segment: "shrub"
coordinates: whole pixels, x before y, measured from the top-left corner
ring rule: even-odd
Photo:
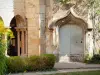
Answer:
[[[37,69],[40,63],[39,64],[40,57],[38,56],[33,56],[29,57],[26,61],[27,63],[27,71],[33,71]]]
[[[42,70],[46,70],[51,69],[54,67],[55,61],[55,56],[52,54],[43,54],[45,55],[37,56],[33,56],[29,57],[28,61],[28,65],[27,70],[30,71]]]
[[[53,68],[55,63],[55,56],[51,54],[43,54],[45,55],[37,56],[33,56],[25,58],[17,57],[10,57],[7,59],[8,73],[11,73],[9,72],[14,73],[28,71],[37,71],[48,70]]]
[[[9,57],[7,60],[7,65],[8,73],[11,73],[9,72],[14,73],[21,72],[25,71],[25,62],[23,58],[17,56],[15,57]]]
[[[52,69],[54,66],[56,59],[56,57],[52,54],[46,54],[42,55],[45,65],[45,68],[48,69]]]
[[[6,61],[5,52],[6,46],[4,42],[0,36],[0,75],[4,75],[4,74],[6,70]]]
[[[88,63],[99,64],[100,64],[100,54],[95,54],[88,62]]]

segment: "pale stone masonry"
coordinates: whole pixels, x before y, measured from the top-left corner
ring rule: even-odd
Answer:
[[[6,28],[11,28],[12,32],[13,31],[15,38],[11,39],[11,43],[10,46],[12,46],[10,52],[13,55],[15,51],[15,55],[21,56],[25,56],[38,55],[49,53],[49,54],[53,54],[57,55],[59,59],[62,58],[61,61],[64,60],[72,59],[74,58],[75,60],[78,59],[78,61],[82,61],[85,56],[85,54],[93,55],[93,48],[94,50],[93,41],[93,29],[92,22],[90,18],[90,12],[88,11],[86,6],[83,6],[85,5],[81,3],[74,6],[75,2],[75,1],[72,0],[71,4],[64,6],[61,5],[54,0],[0,0],[0,18],[1,16],[3,20]],[[75,39],[71,42],[70,42],[66,39],[71,39],[69,38],[73,38]],[[75,32],[76,35],[80,35],[75,37],[80,38],[77,40],[74,36],[75,36],[74,33]],[[76,49],[75,51],[73,50],[72,50],[71,46],[76,47],[72,49]],[[67,27],[66,28],[64,31],[63,26]],[[78,27],[80,31],[76,31],[77,29]],[[61,37],[61,34],[63,37],[63,39],[59,38]],[[64,38],[65,42],[61,43],[63,40]],[[79,33],[77,33],[81,31],[82,31],[81,34]],[[84,8],[84,11],[80,10]],[[63,36],[62,34],[66,33]],[[70,52],[68,55],[68,51]],[[66,36],[69,35],[69,37]],[[67,44],[66,45],[66,46],[63,45]],[[62,47],[64,46],[65,48]],[[70,45],[70,49],[69,47]],[[72,27],[69,27],[70,26]],[[71,31],[70,30],[73,30]],[[77,45],[78,44],[80,45]],[[81,53],[78,53],[79,52]]]

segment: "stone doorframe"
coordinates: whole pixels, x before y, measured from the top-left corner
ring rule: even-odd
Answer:
[[[85,54],[87,48],[86,47],[86,35],[88,31],[88,26],[87,22],[86,22],[81,18],[73,14],[73,11],[70,10],[67,14],[67,15],[61,18],[57,18],[56,16],[57,19],[53,21],[49,24],[49,29],[53,29],[53,33],[52,33],[54,37],[55,35],[55,38],[53,38],[53,43],[54,41],[53,46],[55,46],[55,49],[53,50],[57,50],[58,55],[57,53],[58,57],[59,55],[59,31],[60,27],[66,24],[73,24],[77,25],[82,28],[82,29],[84,36],[83,34],[84,39],[83,37],[84,41],[84,53],[83,58]],[[59,15],[64,15],[62,14],[61,14]]]

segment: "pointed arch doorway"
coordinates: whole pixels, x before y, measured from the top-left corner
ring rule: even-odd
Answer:
[[[27,32],[26,25],[23,18],[19,15],[15,15],[17,16],[14,16],[10,23],[10,27],[12,28],[10,28],[13,33],[14,37],[15,38],[10,39],[10,43],[9,48],[8,55],[13,56],[26,56],[27,54]]]
[[[53,35],[55,38],[53,38],[54,43],[55,42],[54,46],[56,47],[54,51],[56,50],[58,59],[60,59],[57,61],[61,62],[65,62],[76,61],[74,62],[78,61],[79,62],[84,61],[84,57],[86,49],[86,35],[88,26],[87,22],[86,22],[80,17],[78,17],[75,13],[74,15],[72,10],[71,10],[65,15],[62,16],[64,17],[58,17],[56,16],[52,19],[56,19],[52,22],[50,22],[49,27],[49,28],[54,30]]]
[[[61,62],[63,62],[76,61],[74,62],[79,61],[77,62],[82,61],[84,60],[84,55],[86,44],[85,39],[86,41],[85,36],[86,36],[87,24],[81,19],[76,17],[71,13],[69,13],[68,16],[67,16],[63,18],[56,22],[58,23],[55,24],[59,25],[59,61]]]

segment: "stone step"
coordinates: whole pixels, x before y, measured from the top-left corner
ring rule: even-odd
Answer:
[[[59,62],[70,62],[70,58],[67,56],[62,56],[59,58]]]

